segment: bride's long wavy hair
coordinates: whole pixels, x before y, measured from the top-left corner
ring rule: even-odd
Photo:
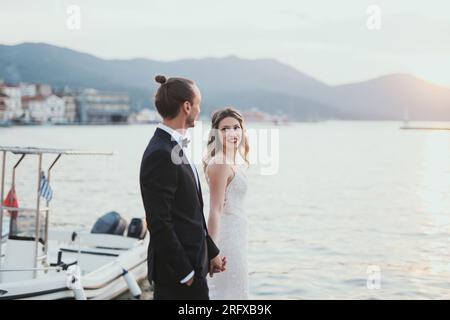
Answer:
[[[209,133],[207,147],[206,155],[203,159],[203,167],[204,171],[205,171],[210,161],[216,154],[216,152],[224,150],[221,142],[218,135],[219,129],[219,125],[222,120],[228,117],[232,117],[238,121],[242,130],[242,137],[240,143],[238,147],[238,151],[248,166],[249,164],[248,156],[249,150],[249,145],[247,132],[244,119],[242,115],[239,111],[234,108],[230,107],[225,107],[227,108],[220,109],[214,112],[212,116],[211,125],[211,129]]]

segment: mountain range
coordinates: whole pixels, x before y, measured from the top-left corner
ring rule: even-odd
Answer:
[[[156,74],[186,77],[194,80],[202,91],[203,100],[202,107],[208,113],[219,107],[230,105],[243,110],[248,110],[254,108],[274,114],[284,114],[295,120],[316,120],[339,119],[368,120],[403,120],[406,111],[410,120],[433,120],[446,121],[450,120],[450,88],[439,86],[409,74],[392,74],[361,82],[332,86],[301,72],[290,66],[273,59],[260,59],[252,60],[231,56],[220,58],[188,59],[166,62],[147,59],[111,60],[102,59],[93,55],[43,43],[23,43],[18,45],[0,45],[0,78],[8,83],[27,82],[36,82],[47,83],[59,89],[66,87],[74,89],[91,88],[102,90],[125,91],[131,95],[134,109],[153,107],[152,96],[158,84],[153,80]]]

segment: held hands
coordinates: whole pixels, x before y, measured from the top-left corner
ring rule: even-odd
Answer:
[[[221,257],[218,255],[210,261],[210,270],[209,274],[211,278],[215,272],[216,273],[222,272],[226,270],[225,265],[226,267],[226,261],[227,263],[226,257]]]
[[[226,269],[225,267],[227,262],[226,257],[221,257],[218,255],[210,261],[210,269],[209,274],[211,278],[215,272],[216,273],[217,273],[225,271]],[[194,281],[194,277],[190,278],[185,284],[190,287],[193,283]]]
[[[225,267],[227,262],[226,257],[223,257],[217,256],[211,260],[210,263],[210,269],[209,274],[211,278],[215,272],[216,273],[217,273],[225,271],[226,269]],[[194,276],[185,283],[185,285],[187,285],[189,287],[193,284],[194,280]]]

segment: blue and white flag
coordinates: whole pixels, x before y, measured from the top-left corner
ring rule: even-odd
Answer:
[[[48,201],[49,201],[52,199],[53,193],[48,180],[45,176],[44,172],[42,171],[41,175],[40,184],[40,195]]]

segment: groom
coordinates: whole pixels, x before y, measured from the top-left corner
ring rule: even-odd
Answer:
[[[158,76],[154,79],[161,84],[155,96],[155,105],[163,120],[158,126],[143,155],[140,172],[140,185],[150,237],[148,252],[148,278],[150,282],[154,281],[154,299],[186,300],[195,299],[209,299],[209,291],[206,279],[208,273],[225,271],[225,258],[219,257],[219,250],[209,235],[203,212],[203,201],[198,172],[185,151],[188,143],[187,129],[194,126],[200,111],[201,94],[194,82],[183,78],[171,78],[167,79],[163,76]]]

